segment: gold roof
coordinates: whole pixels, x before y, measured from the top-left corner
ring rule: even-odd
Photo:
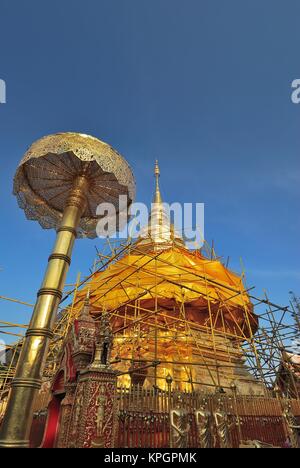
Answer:
[[[101,310],[113,310],[127,303],[137,299],[146,300],[157,298],[170,301],[189,303],[200,306],[207,306],[207,301],[218,303],[226,301],[226,305],[238,307],[250,306],[249,297],[244,288],[241,277],[230,271],[222,265],[220,261],[206,259],[198,252],[191,252],[186,249],[179,248],[174,246],[156,253],[138,253],[137,250],[112,264],[104,271],[95,274],[88,286],[90,290],[90,301],[93,308]],[[81,303],[86,296],[86,287],[79,292],[77,297]]]
[[[130,253],[109,266],[106,270],[95,274],[88,286],[90,293],[91,304],[94,310],[113,310],[137,299],[146,300],[157,298],[161,300],[190,303],[194,306],[207,308],[208,302],[218,304],[226,303],[226,307],[234,307],[252,309],[249,297],[244,287],[241,277],[229,270],[218,260],[207,259],[198,251],[190,251],[185,247],[183,239],[179,235],[175,234],[162,200],[159,184],[160,171],[156,160],[155,167],[155,193],[147,227],[145,231],[141,230],[141,236],[132,247]],[[86,287],[77,295],[80,303],[86,296]]]

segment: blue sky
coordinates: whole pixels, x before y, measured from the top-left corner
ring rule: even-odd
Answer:
[[[300,295],[299,199],[300,191],[299,132],[300,106],[291,103],[291,82],[300,77],[299,52],[300,31],[299,27],[300,1],[254,0],[250,2],[238,0],[138,0],[36,1],[1,0],[0,23],[0,78],[7,82],[7,103],[0,106],[0,213],[0,295],[33,302],[54,240],[54,232],[42,230],[37,223],[27,221],[12,194],[12,180],[17,165],[27,147],[40,136],[59,131],[76,131],[92,134],[110,143],[128,159],[136,176],[138,201],[150,202],[153,190],[153,162],[156,157],[160,160],[162,193],[167,202],[204,202],[206,238],[215,242],[217,253],[231,259],[231,267],[239,270],[241,256],[247,273],[247,285],[256,285],[255,294],[261,295],[265,288],[274,302],[286,305],[290,288]],[[73,281],[78,270],[86,274],[94,258],[96,245],[101,249],[101,241],[77,241],[68,282]],[[30,309],[0,300],[0,319],[20,323],[29,321]]]

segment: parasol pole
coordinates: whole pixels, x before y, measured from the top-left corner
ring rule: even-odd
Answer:
[[[49,258],[44,280],[38,293],[29,327],[26,333],[15,376],[11,384],[11,391],[6,411],[0,432],[0,447],[28,447],[33,415],[33,408],[35,396],[41,386],[42,378],[50,340],[53,336],[53,328],[71,260],[72,252],[76,236],[94,238],[96,234],[96,227],[98,223],[97,208],[100,201],[109,202],[116,208],[111,220],[115,221],[115,214],[120,213],[119,200],[120,195],[127,197],[127,209],[134,199],[135,191],[134,177],[128,164],[122,156],[109,145],[92,136],[70,132],[45,136],[32,144],[25,154],[17,170],[14,182],[14,192],[28,219],[38,221],[43,228],[57,228],[56,242]]]
[[[54,336],[52,331],[70,263],[78,225],[86,204],[86,194],[88,183],[86,176],[78,176],[75,180],[67,201],[61,224],[57,231],[55,246],[49,258],[48,264],[42,285],[37,294],[37,299],[30,324],[25,336],[23,347],[19,358],[15,376],[11,384],[11,392],[0,434],[0,447],[13,448],[29,447],[29,436],[33,415],[33,407],[35,396],[41,385],[41,378],[50,340]]]

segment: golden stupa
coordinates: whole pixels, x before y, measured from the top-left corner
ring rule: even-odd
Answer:
[[[221,390],[236,388],[240,393],[263,394],[262,385],[247,371],[244,361],[243,343],[250,341],[257,329],[258,321],[241,277],[228,269],[219,260],[205,257],[200,250],[191,251],[186,248],[183,240],[170,223],[163,203],[159,185],[160,170],[156,161],[155,170],[156,187],[147,229],[142,230],[139,238],[121,258],[110,264],[106,270],[94,274],[91,280],[77,295],[75,307],[80,310],[88,293],[90,300],[90,312],[96,320],[105,312],[109,312],[114,334],[113,360],[115,369],[119,371],[119,385],[141,384],[146,388],[157,387],[165,390],[169,382],[183,390],[201,389],[214,392],[217,387]]]
[[[109,252],[98,252],[91,275],[70,285],[60,306],[73,295],[73,301],[59,311],[54,328],[54,338],[50,343],[43,375],[43,385],[33,403],[34,419],[26,421],[31,446],[45,448],[178,448],[299,447],[298,431],[300,412],[297,373],[295,369],[295,357],[284,354],[279,346],[281,324],[287,311],[265,298],[260,299],[250,294],[243,282],[244,276],[234,273],[206,246],[196,250],[189,250],[182,237],[171,224],[168,210],[162,199],[159,184],[160,171],[157,162],[155,168],[155,193],[148,221],[134,243],[131,238],[114,246],[108,238]],[[0,418],[6,411],[10,387],[9,377],[0,397]],[[279,309],[281,314],[277,323],[274,316]]]

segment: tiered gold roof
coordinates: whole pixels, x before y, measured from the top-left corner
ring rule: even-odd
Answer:
[[[148,224],[141,232],[141,236],[125,256],[109,266],[106,270],[96,273],[87,287],[77,294],[80,302],[85,298],[87,288],[89,289],[92,309],[99,312],[103,310],[114,311],[136,300],[147,301],[149,308],[154,300],[158,300],[165,305],[184,303],[199,311],[207,310],[208,306],[217,313],[219,306],[226,308],[227,318],[231,321],[236,321],[241,327],[244,322],[245,309],[251,316],[252,307],[249,297],[244,287],[241,277],[228,269],[218,259],[209,259],[203,256],[199,250],[191,251],[186,248],[183,239],[176,233],[168,218],[162,199],[159,186],[160,171],[156,160],[155,169],[155,192]],[[193,313],[193,320],[198,320]]]

